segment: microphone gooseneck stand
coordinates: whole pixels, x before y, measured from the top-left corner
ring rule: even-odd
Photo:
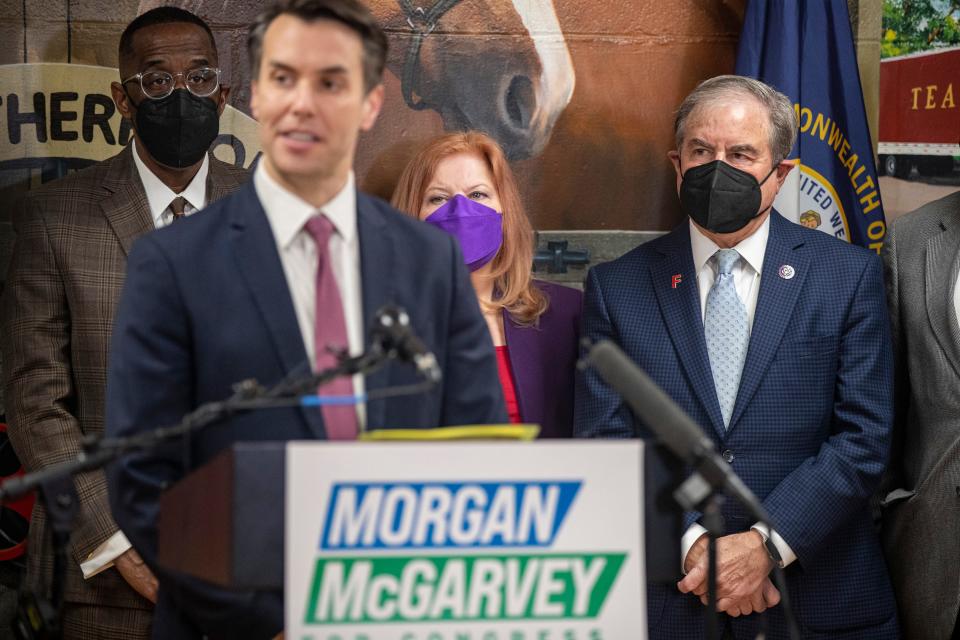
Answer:
[[[716,610],[716,539],[725,534],[725,525],[721,510],[725,492],[743,505],[756,521],[766,525],[771,533],[775,528],[763,505],[716,451],[712,441],[694,421],[643,371],[613,342],[605,340],[593,345],[584,340],[589,353],[578,367],[593,367],[604,381],[622,397],[635,415],[678,457],[692,466],[695,472],[674,492],[674,499],[687,511],[701,510],[704,515],[702,521],[708,536],[708,606],[705,612],[706,636],[709,640],[720,639]],[[799,628],[790,604],[784,572],[779,558],[774,557],[773,578],[781,596],[781,604],[791,640],[801,640]]]
[[[223,400],[206,403],[184,416],[178,424],[156,428],[123,438],[88,436],[83,443],[84,449],[72,460],[4,482],[0,487],[0,502],[18,498],[38,488],[53,532],[54,570],[50,602],[39,593],[25,593],[20,600],[21,613],[15,623],[15,632],[21,640],[61,638],[60,615],[63,602],[63,587],[66,564],[66,553],[73,522],[79,507],[73,476],[79,473],[101,468],[125,454],[137,451],[148,451],[164,443],[183,438],[185,463],[189,463],[189,437],[207,426],[239,412],[295,406],[318,406],[324,404],[347,404],[400,395],[411,395],[427,391],[439,381],[438,376],[426,376],[422,382],[372,391],[362,396],[324,397],[315,395],[317,388],[334,378],[374,372],[392,358],[408,359],[406,353],[381,333],[375,333],[372,347],[362,355],[350,357],[340,352],[336,366],[314,374],[289,376],[270,388],[263,387],[256,380],[248,379],[233,385],[233,395]]]
[[[720,639],[720,633],[716,611],[718,598],[717,593],[717,539],[725,535],[725,522],[721,511],[724,498],[721,493],[714,492],[708,499],[703,511],[702,524],[707,531],[708,541],[708,571],[707,575],[708,591],[708,601],[706,619],[706,637]]]

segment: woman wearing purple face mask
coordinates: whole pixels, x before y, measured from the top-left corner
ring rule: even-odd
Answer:
[[[457,237],[497,353],[501,383],[511,421],[541,424],[541,437],[570,437],[572,426],[575,364],[577,356],[582,295],[578,290],[532,279],[533,230],[524,211],[514,177],[500,147],[491,138],[479,132],[449,133],[433,140],[415,156],[403,171],[391,202],[395,207]]]

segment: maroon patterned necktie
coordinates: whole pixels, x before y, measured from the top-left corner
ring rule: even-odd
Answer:
[[[333,366],[337,363],[335,352],[346,350],[348,346],[347,332],[341,295],[333,271],[328,247],[330,238],[335,231],[334,226],[325,215],[321,214],[309,219],[305,227],[317,245],[318,265],[316,279],[315,334],[316,369],[321,371]],[[357,418],[355,405],[351,403],[342,405],[321,405],[328,440],[351,440],[357,437]],[[351,377],[340,376],[322,386],[317,393],[322,396],[351,396],[355,394]]]

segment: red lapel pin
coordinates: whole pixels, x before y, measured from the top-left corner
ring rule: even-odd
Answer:
[[[672,276],[671,283],[673,289],[677,289],[679,284],[682,282],[682,275],[680,274],[676,274]]]

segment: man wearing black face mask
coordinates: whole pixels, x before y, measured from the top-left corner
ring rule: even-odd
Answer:
[[[869,252],[783,219],[771,206],[794,162],[785,160],[798,134],[793,106],[787,97],[755,79],[724,75],[702,83],[681,103],[675,125],[677,149],[668,154],[675,168],[681,205],[689,220],[669,234],[589,272],[585,295],[584,332],[592,340],[613,339],[700,425],[738,475],[763,502],[776,527],[772,532],[752,521],[742,507],[729,499],[722,508],[728,534],[718,539],[718,604],[724,638],[756,638],[760,612],[766,611],[769,637],[787,637],[779,593],[767,576],[775,561],[784,565],[793,608],[801,627],[824,637],[898,638],[897,619],[891,587],[868,505],[886,462],[892,423],[892,359],[879,258]],[[676,585],[648,584],[650,638],[703,638],[707,554],[699,513],[687,513],[681,546],[683,579]],[[588,371],[577,383],[575,433],[583,437],[628,437],[649,432],[596,375]]]
[[[119,112],[133,123],[134,141],[116,156],[29,193],[13,217],[17,237],[4,297],[0,304],[4,385],[11,442],[29,472],[75,457],[85,436],[102,434],[106,365],[113,316],[125,274],[127,252],[136,237],[195,211],[238,188],[249,177],[246,171],[221,162],[208,155],[229,90],[219,85],[218,56],[210,29],[199,17],[177,8],[160,8],[141,15],[124,30],[119,47],[120,80],[111,87]],[[97,471],[77,477],[80,507],[71,536],[64,582],[63,638],[148,638],[157,585],[155,578],[118,529],[111,515],[103,473]],[[50,593],[53,558],[45,511],[37,505],[31,524],[27,583],[48,598]]]

